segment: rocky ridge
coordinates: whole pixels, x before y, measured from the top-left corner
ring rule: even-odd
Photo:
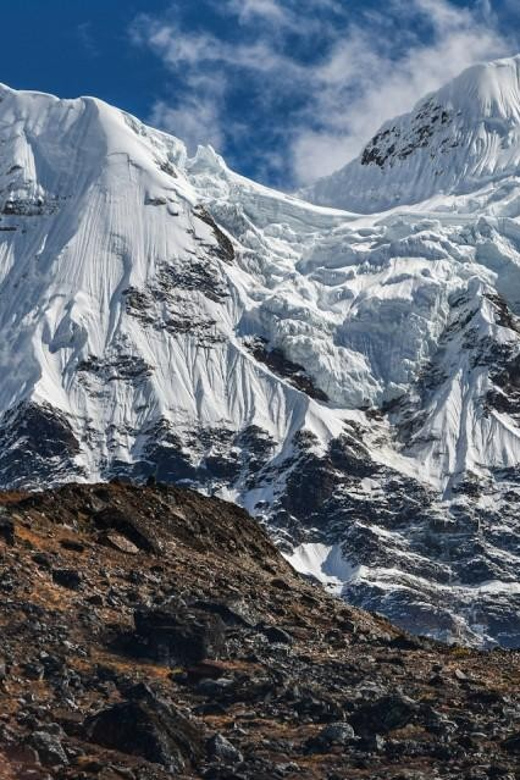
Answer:
[[[163,484],[142,488],[118,482],[88,486],[75,484],[40,494],[8,493],[0,495],[0,778],[6,780],[164,780],[168,777],[219,780],[335,780],[345,777],[376,780],[487,779],[517,777],[520,747],[519,653],[501,650],[486,653],[405,635],[382,618],[356,610],[327,595],[318,584],[295,573],[254,521],[243,510],[219,500]]]

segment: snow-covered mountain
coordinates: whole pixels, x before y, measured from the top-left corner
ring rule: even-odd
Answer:
[[[373,213],[399,206],[419,203],[434,196],[469,195],[486,184],[495,185],[510,177],[516,177],[520,163],[520,56],[471,67],[436,93],[428,95],[418,103],[412,112],[387,122],[367,145],[359,157],[332,176],[322,179],[301,193],[315,203],[349,209],[362,213]],[[490,190],[488,203],[506,197],[506,192],[501,186],[497,192]],[[475,202],[476,209],[482,209],[482,201]]]
[[[15,487],[122,476],[179,480],[241,503],[264,522],[297,568],[315,576],[354,603],[381,611],[411,630],[472,642],[520,646],[520,464],[520,184],[514,168],[520,156],[519,59],[473,68],[394,124],[401,149],[374,139],[361,159],[316,187],[308,197],[376,214],[358,215],[274,192],[233,173],[209,147],[190,159],[182,143],[93,98],[62,101],[48,95],[0,91],[0,482]],[[439,117],[408,155],[405,136],[427,105]]]

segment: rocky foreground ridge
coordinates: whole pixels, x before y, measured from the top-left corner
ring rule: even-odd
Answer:
[[[134,487],[118,482],[105,485],[73,485],[41,494],[5,493],[0,496],[0,774],[1,780],[160,780],[173,777],[219,780],[342,780],[346,778],[472,778],[517,778],[520,755],[519,652],[501,650],[485,653],[404,635],[382,618],[358,611],[327,595],[319,585],[294,573],[252,518],[236,506],[171,486]]]

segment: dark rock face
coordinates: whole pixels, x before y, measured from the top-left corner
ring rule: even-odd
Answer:
[[[120,510],[112,508],[103,509],[96,513],[94,519],[97,526],[104,531],[116,531],[138,548],[147,552],[160,552],[160,543],[146,528],[143,524],[137,523],[133,518],[126,515]]]
[[[143,288],[129,287],[123,290],[126,314],[140,321],[144,326],[161,334],[188,335],[200,346],[210,349],[226,341],[219,329],[217,320],[204,313],[202,309],[193,307],[193,296],[202,296],[216,304],[225,304],[230,295],[228,283],[223,274],[220,261],[230,264],[235,258],[233,243],[218,226],[205,208],[199,207],[194,210],[194,229],[190,232],[201,250],[196,260],[192,255],[176,259],[174,263],[164,262],[158,265],[155,276]],[[129,378],[135,381],[135,371],[140,368],[137,379],[141,381],[148,376],[152,368],[144,364],[138,366],[128,357],[132,374]],[[213,243],[201,235],[208,232],[205,225],[210,227],[214,237]],[[112,366],[108,366],[108,378],[113,377],[114,371]],[[197,231],[196,224],[205,229]],[[101,365],[101,369],[107,372],[107,368]],[[120,365],[116,370],[121,373]]]
[[[52,577],[54,582],[64,588],[72,590],[78,590],[81,585],[82,579],[81,575],[76,569],[56,569],[52,571]]]
[[[17,198],[10,196],[5,202],[1,211],[3,215],[8,216],[31,217],[49,215],[55,213],[59,207],[59,199],[36,197]]]
[[[210,273],[206,267],[201,265],[194,268],[188,265],[185,273],[179,270],[173,271],[168,265],[160,271],[154,283],[144,290],[130,287],[123,291],[126,311],[128,315],[137,319],[144,325],[160,333],[165,331],[172,334],[190,335],[198,345],[210,348],[218,344],[222,344],[224,340],[217,327],[217,322],[206,315],[191,317],[178,313],[185,308],[185,296],[197,291],[210,299],[223,303],[228,294],[223,282],[219,284],[217,266],[213,268],[214,274]]]
[[[224,649],[224,634],[222,621],[218,615],[207,614],[201,610],[178,610],[170,609],[142,609],[135,612],[135,622],[136,646],[144,655],[166,665],[174,666],[184,664],[191,665],[207,659],[219,658]]]
[[[0,478],[3,484],[8,484],[14,487],[21,485],[25,487],[55,482],[67,475],[81,475],[81,471],[74,462],[74,458],[80,451],[80,445],[66,417],[55,408],[30,403],[20,405],[10,410],[3,416],[0,426]]]
[[[152,367],[146,363],[143,359],[135,356],[122,354],[111,358],[101,358],[94,356],[90,356],[88,360],[82,361],[77,368],[78,372],[92,375],[101,382],[124,381],[138,384],[152,375],[153,371]]]
[[[316,386],[306,372],[304,367],[287,359],[281,350],[276,348],[270,350],[266,341],[261,338],[255,338],[245,343],[247,347],[258,361],[266,365],[276,375],[287,379],[292,385],[316,400],[323,402],[328,402],[328,396]]]
[[[10,546],[14,545],[15,541],[15,525],[13,520],[8,517],[4,517],[0,516],[0,540]]]
[[[181,482],[185,480],[195,480],[197,476],[197,469],[192,463],[189,451],[180,438],[171,428],[168,422],[162,419],[145,431],[147,442],[145,446],[145,453],[146,461],[137,467],[147,476],[153,474],[158,481],[173,482]]]
[[[428,147],[432,138],[450,125],[453,119],[449,112],[432,99],[424,103],[413,119],[412,126],[407,134],[403,134],[398,127],[388,128],[380,132],[372,139],[363,152],[361,159],[361,166],[376,165],[383,169],[399,160],[404,160],[414,154],[417,149]],[[455,142],[447,135],[441,146],[441,151],[446,152],[453,148]]]
[[[268,462],[276,446],[271,436],[257,426],[249,426],[238,432],[223,428],[189,430],[181,437],[166,420],[162,419],[142,431],[146,441],[143,450],[144,459],[132,465],[122,463],[120,469],[113,463],[107,473],[108,478],[114,468],[121,474],[136,481],[142,481],[152,476],[158,481],[181,484],[195,484],[212,492],[218,487],[230,484],[243,477],[251,488]]]
[[[217,247],[212,249],[213,253],[218,257],[226,262],[231,263],[235,260],[235,254],[233,244],[229,238],[217,224],[212,216],[205,207],[199,206],[195,211],[198,218],[211,227],[217,243]]]
[[[85,728],[90,740],[102,746],[128,754],[144,758],[153,763],[161,764],[170,772],[180,772],[195,765],[203,753],[201,734],[198,728],[192,723],[172,704],[167,703],[157,696],[147,686],[141,686],[132,692],[132,698],[103,711],[94,716],[86,722]]]
[[[205,295],[208,299],[218,303],[223,303],[229,294],[215,267],[210,266],[200,263],[191,262],[184,271],[180,271],[170,266],[161,267],[158,277],[158,284],[163,296],[167,296],[174,288],[189,292],[197,291]]]
[[[392,695],[383,697],[370,704],[362,705],[352,716],[351,721],[356,733],[362,736],[369,736],[375,733],[385,734],[390,731],[406,726],[414,717],[417,711],[417,706],[411,699],[401,696]]]

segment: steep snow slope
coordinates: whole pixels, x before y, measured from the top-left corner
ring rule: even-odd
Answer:
[[[443,88],[421,100],[411,113],[387,122],[368,144],[358,159],[346,165],[343,169],[307,188],[302,194],[313,202],[349,209],[363,213],[373,213],[400,205],[417,203],[436,194],[465,194],[480,189],[486,182],[497,182],[508,176],[517,177],[520,160],[520,55],[513,58],[472,66]]]
[[[68,101],[33,93],[17,93],[3,87],[0,96],[0,468],[2,486],[35,486],[80,478],[91,480],[120,475],[182,481],[240,502],[266,523],[294,564],[358,604],[381,610],[409,629],[472,642],[520,645],[519,533],[516,508],[520,500],[520,262],[519,190],[509,168],[493,181],[485,174],[471,193],[441,197],[437,190],[423,203],[367,217],[321,207],[267,189],[233,173],[210,148],[189,159],[183,144],[92,98]]]

